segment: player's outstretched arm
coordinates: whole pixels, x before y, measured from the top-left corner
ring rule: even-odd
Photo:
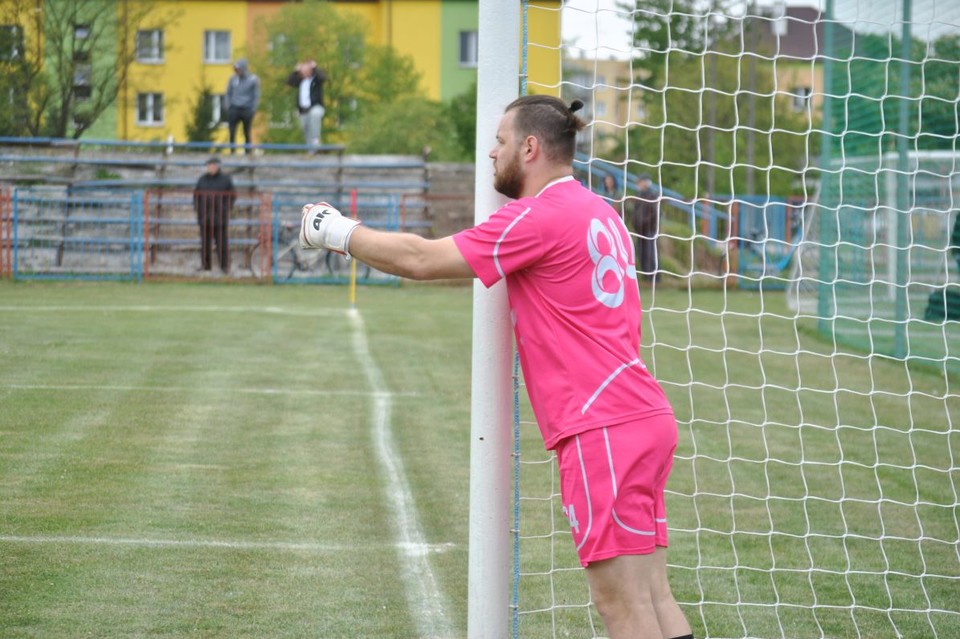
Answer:
[[[361,226],[358,221],[344,217],[338,210],[326,203],[304,206],[300,237],[301,245],[308,248],[324,248],[348,254],[383,272],[417,280],[473,278],[474,274],[451,237],[432,240],[409,233],[397,233],[378,231]]]
[[[377,270],[416,280],[456,279],[473,278],[475,274],[461,254],[452,237],[436,239],[427,239],[411,233],[393,233],[379,231],[364,227],[359,227],[351,238],[350,249],[351,254]]]

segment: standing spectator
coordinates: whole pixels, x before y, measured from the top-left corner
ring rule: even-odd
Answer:
[[[260,96],[260,79],[254,74],[249,72],[247,60],[239,58],[234,65],[235,74],[228,80],[224,101],[227,113],[227,119],[231,149],[233,154],[236,140],[236,132],[238,123],[242,124],[243,128],[246,150],[249,154],[252,141],[251,132],[253,119],[259,104]]]
[[[646,279],[654,281],[658,278],[658,260],[657,237],[659,230],[659,195],[652,185],[650,176],[642,173],[637,179],[637,197],[630,200],[628,215],[628,220],[636,235],[634,239],[636,260],[639,273]]]
[[[205,173],[199,178],[194,191],[193,200],[200,232],[201,248],[201,270],[210,271],[212,267],[211,252],[215,242],[219,265],[224,274],[229,273],[229,221],[230,213],[236,197],[234,186],[231,177],[222,172],[220,158],[212,157],[207,161]]]
[[[312,60],[297,63],[287,80],[288,85],[297,89],[297,106],[305,144],[315,148],[320,145],[322,120],[325,113],[324,100],[324,84],[327,78],[324,70],[317,68],[317,62]]]
[[[617,181],[613,174],[608,173],[604,175],[600,186],[600,194],[616,211],[622,215],[624,202],[622,191],[618,189]]]
[[[556,450],[563,507],[594,601],[611,639],[663,638],[692,639],[690,626],[673,597],[667,576],[667,526],[664,493],[677,441],[676,419],[667,397],[639,356],[641,307],[628,232],[618,212],[574,179],[572,166],[577,133],[585,124],[573,113],[584,105],[578,100],[568,106],[556,97],[530,94],[511,103],[501,118],[492,151],[494,188],[511,200],[479,225],[441,239],[427,239],[415,234],[378,231],[358,224],[326,204],[305,206],[300,235],[302,246],[345,252],[381,271],[415,279],[478,278],[488,288],[504,279],[513,327],[528,393],[546,448]]]
[[[602,179],[600,195],[612,203],[620,202],[621,199],[617,190],[617,183],[615,177],[611,174],[607,173]]]

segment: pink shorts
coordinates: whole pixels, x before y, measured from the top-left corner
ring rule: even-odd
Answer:
[[[588,431],[562,440],[556,448],[564,515],[568,518],[581,564],[585,567],[590,563],[622,555],[653,553],[655,547],[668,545],[664,490],[672,466],[677,440],[677,426],[673,414],[662,414],[636,422]]]

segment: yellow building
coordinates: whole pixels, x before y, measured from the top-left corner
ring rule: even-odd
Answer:
[[[192,103],[205,85],[222,94],[231,75],[236,53],[246,48],[249,32],[246,2],[235,0],[199,0],[183,1],[161,0],[145,21],[138,26],[134,40],[135,60],[128,72],[128,81],[120,87],[117,104],[118,114],[118,139],[144,141],[173,139],[182,141],[193,107]]]
[[[204,85],[221,95],[231,75],[233,61],[247,52],[256,33],[257,22],[276,13],[288,2],[276,0],[157,0],[148,20],[138,26],[134,44],[137,54],[117,101],[117,139],[147,141],[185,140],[186,126],[192,116],[194,102]],[[366,25],[368,42],[392,46],[399,54],[410,58],[419,74],[427,98],[443,102],[466,91],[476,79],[478,0],[355,0],[334,2],[335,9],[355,16]],[[539,42],[554,42],[559,51],[560,39],[559,0],[543,0],[531,4],[528,20],[530,31],[536,33]],[[560,72],[559,56],[537,52],[528,56],[529,73],[557,86]],[[217,141],[226,141],[226,130],[217,131]]]
[[[602,59],[581,57],[571,57],[564,60],[564,77],[568,84],[567,93],[584,101],[585,107],[584,116],[589,123],[588,134],[596,151],[608,150],[625,139],[626,133],[630,126],[644,119],[642,92],[634,80],[637,73],[630,61],[613,57]]]

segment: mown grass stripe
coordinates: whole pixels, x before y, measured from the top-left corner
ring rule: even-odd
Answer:
[[[326,544],[310,542],[276,541],[251,541],[200,539],[167,539],[124,537],[54,536],[34,536],[0,535],[0,543],[19,544],[58,545],[90,545],[165,548],[203,548],[237,550],[289,551],[321,553],[336,553],[360,551],[371,547],[370,545]],[[451,543],[429,545],[423,544],[418,545],[417,551],[425,554],[442,552],[456,546]],[[411,550],[406,543],[398,542],[396,548],[406,551]]]
[[[6,383],[0,382],[0,388],[16,390],[84,391],[97,390],[132,392],[178,393],[202,391],[217,394],[231,393],[261,395],[293,395],[316,396],[369,396],[374,393],[360,389],[299,389],[277,388],[227,388],[223,387],[209,388],[167,387],[146,386],[59,384],[32,384]],[[419,393],[396,393],[396,397],[413,397]]]

